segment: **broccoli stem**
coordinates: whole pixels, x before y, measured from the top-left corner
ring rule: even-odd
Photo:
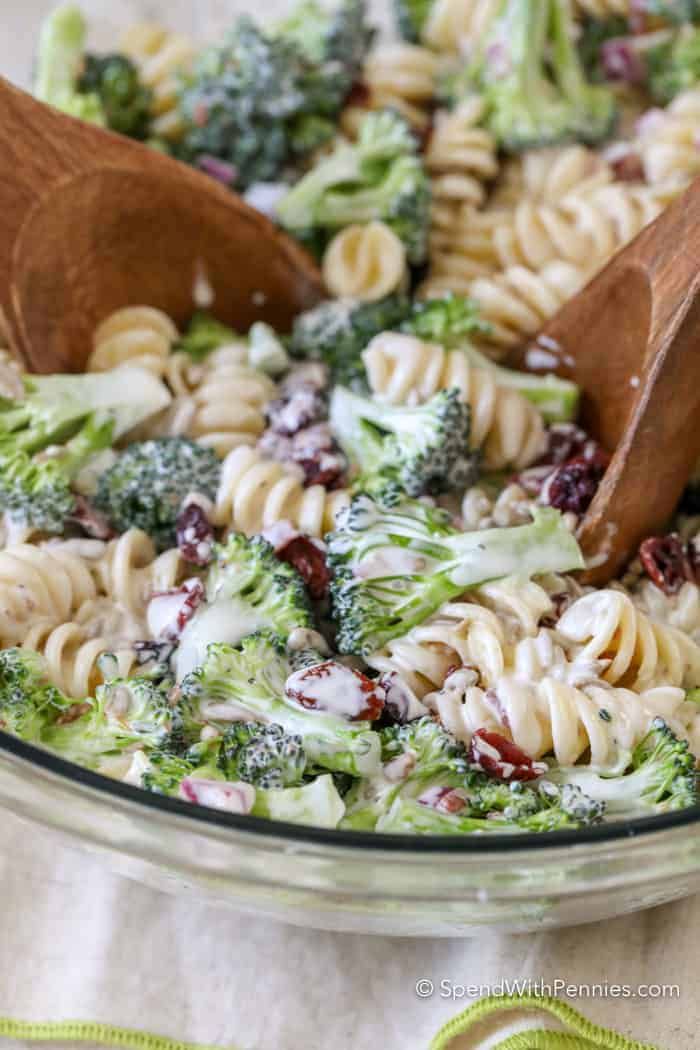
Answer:
[[[99,96],[95,94],[79,94],[78,82],[82,69],[86,31],[85,21],[80,9],[69,3],[56,8],[45,21],[41,29],[36,69],[34,92],[37,98],[69,114],[102,126],[106,126],[106,119]]]

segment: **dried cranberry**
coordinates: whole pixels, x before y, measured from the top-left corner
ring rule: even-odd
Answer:
[[[591,439],[584,429],[573,423],[560,423],[551,425],[547,431],[547,446],[545,452],[537,463],[557,466],[573,458],[584,454],[598,447],[596,442]]]
[[[475,731],[470,744],[468,755],[471,764],[479,769],[504,782],[533,780],[542,775],[547,769],[546,764],[536,762],[519,747],[500,734],[482,728]]]
[[[211,560],[214,541],[214,530],[203,508],[196,501],[191,501],[184,506],[179,515],[176,522],[176,535],[177,545],[184,560],[189,563],[200,566],[206,566]]]
[[[92,538],[102,540],[108,540],[116,537],[116,532],[112,529],[106,516],[96,509],[84,496],[77,494],[75,498],[74,508],[69,520],[79,526],[86,535]]]
[[[277,556],[282,560],[290,564],[297,570],[304,581],[312,598],[317,599],[323,598],[327,592],[330,581],[330,573],[327,566],[324,552],[309,537],[300,535],[292,539],[277,551]]]
[[[385,701],[384,691],[377,683],[361,673],[336,661],[328,660],[294,672],[286,681],[285,694],[305,708],[328,711],[351,720],[375,720],[382,714]]]
[[[650,537],[640,545],[639,556],[645,571],[653,583],[667,595],[677,594],[685,581],[694,581],[695,577],[693,550],[692,554],[678,535],[674,533],[661,537]]]
[[[580,455],[564,463],[554,471],[543,487],[542,500],[549,505],[564,512],[570,511],[578,515],[583,515],[592,502],[609,463],[609,456],[598,448],[593,455]]]
[[[334,438],[328,423],[322,422],[298,432],[293,438],[292,457],[294,462],[301,467],[304,472],[306,485],[319,484],[329,488],[335,486],[343,477],[347,469],[347,460]]]
[[[308,389],[321,393],[328,388],[330,375],[327,366],[319,361],[307,361],[292,367],[279,385],[279,394],[281,399],[287,400],[296,392],[301,389]]]
[[[639,154],[631,149],[616,157],[610,162],[614,175],[615,180],[626,182],[642,182],[646,179],[642,160]]]

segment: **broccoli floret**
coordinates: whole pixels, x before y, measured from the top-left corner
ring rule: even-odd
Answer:
[[[570,785],[597,802],[604,804],[606,813],[612,816],[627,817],[687,808],[698,803],[698,787],[695,757],[691,754],[687,741],[679,739],[661,718],[656,718],[646,736],[634,749],[628,761],[622,760],[620,767],[609,772],[600,772],[584,767],[559,768],[546,776],[556,785]]]
[[[648,76],[648,85],[653,98],[658,104],[667,105],[677,94],[694,86],[700,79],[700,29],[689,25],[681,28],[669,39],[660,43],[644,52]]]
[[[480,317],[480,307],[476,302],[466,296],[453,293],[448,293],[439,297],[413,303],[410,313],[401,325],[400,330],[424,340],[441,344],[447,349],[460,348],[470,343],[472,336],[489,335],[492,331],[492,325]]]
[[[317,235],[322,238],[350,224],[381,220],[391,227],[405,245],[409,260],[418,265],[426,257],[430,204],[429,180],[417,152],[417,144],[404,120],[392,111],[369,114],[363,119],[355,145],[342,144],[315,166],[279,203],[277,213],[280,221],[290,232],[308,239]]]
[[[327,774],[318,776],[310,782],[300,786],[277,790],[257,789],[252,815],[294,823],[330,828],[337,827],[345,813],[345,806],[335,784],[334,775]]]
[[[374,36],[374,31],[367,23],[366,0],[342,0],[331,10],[326,9],[315,0],[301,0],[286,19],[277,27],[277,32],[288,39],[293,40],[309,61],[317,66],[325,67],[330,75],[332,71],[338,80],[334,88],[344,97],[350,89],[360,73],[367,52]]]
[[[69,760],[90,768],[100,768],[106,756],[127,755],[137,748],[161,749],[174,754],[182,753],[199,734],[202,725],[195,721],[186,700],[171,700],[172,681],[157,682],[141,676],[130,679],[114,679],[97,688],[95,698],[83,701],[84,712],[80,718],[44,730],[42,741],[48,748]]]
[[[100,476],[95,497],[95,504],[108,518],[116,531],[123,532],[133,527],[141,529],[152,538],[157,549],[163,551],[176,543],[176,522],[184,501],[189,494],[196,492],[210,499],[215,499],[219,483],[221,464],[213,450],[182,437],[149,440],[129,445],[113,465]]]
[[[406,40],[412,43],[419,43],[435,0],[393,0],[393,10],[396,26],[401,36]]]
[[[35,743],[40,741],[43,731],[71,706],[72,702],[49,682],[47,663],[42,656],[34,651],[16,648],[0,651],[0,730],[10,733],[26,741]]]
[[[201,361],[212,351],[222,346],[235,341],[238,337],[234,330],[223,324],[211,315],[203,311],[198,311],[193,316],[186,330],[173,348],[178,351],[185,351],[195,361]]]
[[[447,515],[420,502],[408,501],[396,507],[387,508],[360,494],[338,518],[337,528],[328,538],[328,559],[333,573],[331,597],[338,628],[337,642],[340,652],[369,655],[427,618],[446,601],[480,583],[517,573],[525,576],[553,571],[564,572],[584,567],[579,547],[557,510],[537,508],[532,524],[464,533],[453,527]]]
[[[110,372],[79,375],[30,376],[25,379],[25,396],[20,400],[0,399],[0,507],[18,522],[49,532],[62,532],[67,517],[74,510],[75,498],[71,487],[78,474],[92,460],[132,427],[163,409],[170,402],[170,396],[160,380],[140,368],[124,367]]]
[[[614,125],[616,110],[614,96],[607,88],[587,82],[574,42],[574,25],[569,7],[556,0],[522,4],[521,0],[504,0],[502,8],[485,35],[479,55],[456,80],[452,90],[458,95],[461,91],[475,88],[483,92],[487,108],[486,124],[504,149],[516,151],[572,139],[595,143],[606,137]]]
[[[467,806],[457,813],[444,812],[413,799],[398,796],[387,813],[377,821],[376,830],[382,832],[449,835],[487,832],[513,833],[538,832],[577,828],[581,826],[581,822],[561,808],[541,809],[532,814],[514,818],[504,817],[474,817]]]
[[[294,567],[277,559],[271,545],[261,537],[249,537],[234,533],[229,536],[225,543],[215,548],[206,583],[207,603],[199,608],[182,633],[176,659],[177,677],[182,678],[203,662],[208,642],[223,642],[236,645],[245,635],[261,629],[269,629],[286,640],[296,628],[313,628],[314,620],[307,592],[300,576]]]
[[[381,332],[397,328],[410,312],[410,301],[404,296],[392,295],[377,302],[365,303],[349,300],[334,300],[326,301],[296,317],[289,343],[291,355],[322,361],[330,368],[333,380],[358,392],[367,392],[366,374],[361,354],[372,339]]]
[[[78,90],[83,94],[96,97],[100,100],[108,128],[141,141],[148,138],[152,92],[141,83],[138,68],[127,56],[120,54],[111,54],[100,56],[88,54],[85,60],[84,70],[78,84]]]
[[[521,831],[572,827],[598,822],[603,808],[573,789],[559,790],[550,785],[547,792],[520,782],[506,784],[472,768],[465,748],[434,719],[424,717],[408,724],[382,728],[382,762],[395,764],[391,776],[387,776],[387,766],[380,774],[355,782],[345,797],[347,813],[342,826],[355,829],[412,830],[441,833],[441,817],[454,807],[459,818],[445,824],[444,833],[463,833],[482,830]],[[402,775],[395,762],[404,756],[409,760]],[[439,803],[446,795],[451,804],[445,812]]]
[[[195,162],[205,156],[217,158],[234,167],[236,187],[244,189],[255,183],[276,181],[300,153],[315,148],[334,134],[334,121],[350,86],[343,62],[335,58],[316,62],[306,54],[292,34],[266,34],[247,17],[240,17],[225,45],[207,50],[201,55],[194,71],[184,82],[180,100],[180,109],[185,127],[182,149],[185,158]],[[343,47],[343,41],[329,30],[328,48]],[[352,66],[353,56],[348,54],[342,57]],[[348,3],[348,13],[357,5]]]
[[[169,796],[176,796],[181,782],[185,777],[191,775],[196,767],[195,763],[186,755],[179,755],[165,748],[152,750],[148,756],[149,767],[143,773],[141,785],[144,789],[154,793]]]
[[[444,296],[414,304],[410,316],[401,324],[401,331],[443,345],[447,350],[461,350],[474,366],[489,370],[499,385],[517,390],[537,407],[545,422],[568,422],[578,417],[579,389],[575,383],[560,378],[553,374],[539,375],[521,372],[498,365],[472,345],[471,337],[489,333],[491,325],[480,318],[477,304],[465,296],[450,293]]]
[[[260,631],[243,639],[239,648],[224,644],[210,644],[203,664],[183,680],[181,688],[185,700],[194,705],[199,705],[201,713],[206,716],[208,708],[221,717],[221,708],[229,703],[236,712],[244,711],[253,719],[277,723],[286,733],[301,736],[304,750],[310,763],[325,770],[345,772],[358,776],[375,772],[379,763],[379,739],[368,721],[348,721],[333,714],[309,709],[285,697],[285,683],[292,669],[285,652],[283,639],[269,632]]]
[[[330,421],[334,434],[360,475],[354,486],[361,491],[383,489],[386,482],[413,497],[444,491],[452,487],[466,488],[477,479],[479,455],[469,451],[470,408],[462,401],[458,390],[441,391],[422,406],[412,407],[384,405],[340,387],[335,387],[330,406]]]
[[[224,734],[219,755],[219,766],[227,780],[239,780],[264,789],[277,789],[295,786],[301,783],[306,764],[306,757],[300,735],[287,733],[280,724],[262,725],[256,722],[235,722]]]
[[[64,4],[53,10],[42,25],[35,73],[34,92],[37,98],[70,115],[104,127],[107,121],[100,95],[95,92],[82,93],[78,86],[83,68],[86,27],[84,17],[79,9],[71,4]]]

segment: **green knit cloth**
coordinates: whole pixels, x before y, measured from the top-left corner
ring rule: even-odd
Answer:
[[[465,1036],[478,1024],[497,1013],[524,1009],[543,1012],[557,1019],[566,1030],[560,1032],[538,1029],[523,1031],[509,1036],[496,1045],[493,1050],[661,1050],[661,1048],[634,1040],[608,1029],[593,1024],[571,1007],[555,998],[523,995],[484,998],[474,1004],[447,1023],[431,1041],[429,1050],[446,1050],[456,1036]],[[185,1042],[140,1031],[87,1021],[43,1022],[27,1022],[0,1017],[0,1037],[21,1041],[50,1042],[87,1042],[106,1047],[120,1047],[126,1050],[223,1050],[219,1047]]]

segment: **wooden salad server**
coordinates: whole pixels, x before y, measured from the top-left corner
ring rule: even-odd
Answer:
[[[700,179],[696,181],[549,322],[534,342],[517,353],[511,363],[532,371],[554,371],[577,382],[582,390],[582,426],[614,455],[581,526],[579,538],[588,563],[585,581],[599,585],[608,582],[634,556],[642,539],[665,530],[700,454]]]
[[[315,264],[297,244],[235,194],[211,178],[141,144],[65,116],[0,79],[0,321],[13,349],[32,371],[43,372],[79,370],[87,359],[95,326],[117,307],[143,303],[162,308],[180,325],[209,298],[218,318],[242,331],[261,318],[285,330],[296,313],[315,304],[323,295],[322,281]],[[197,303],[196,285],[204,294]]]

